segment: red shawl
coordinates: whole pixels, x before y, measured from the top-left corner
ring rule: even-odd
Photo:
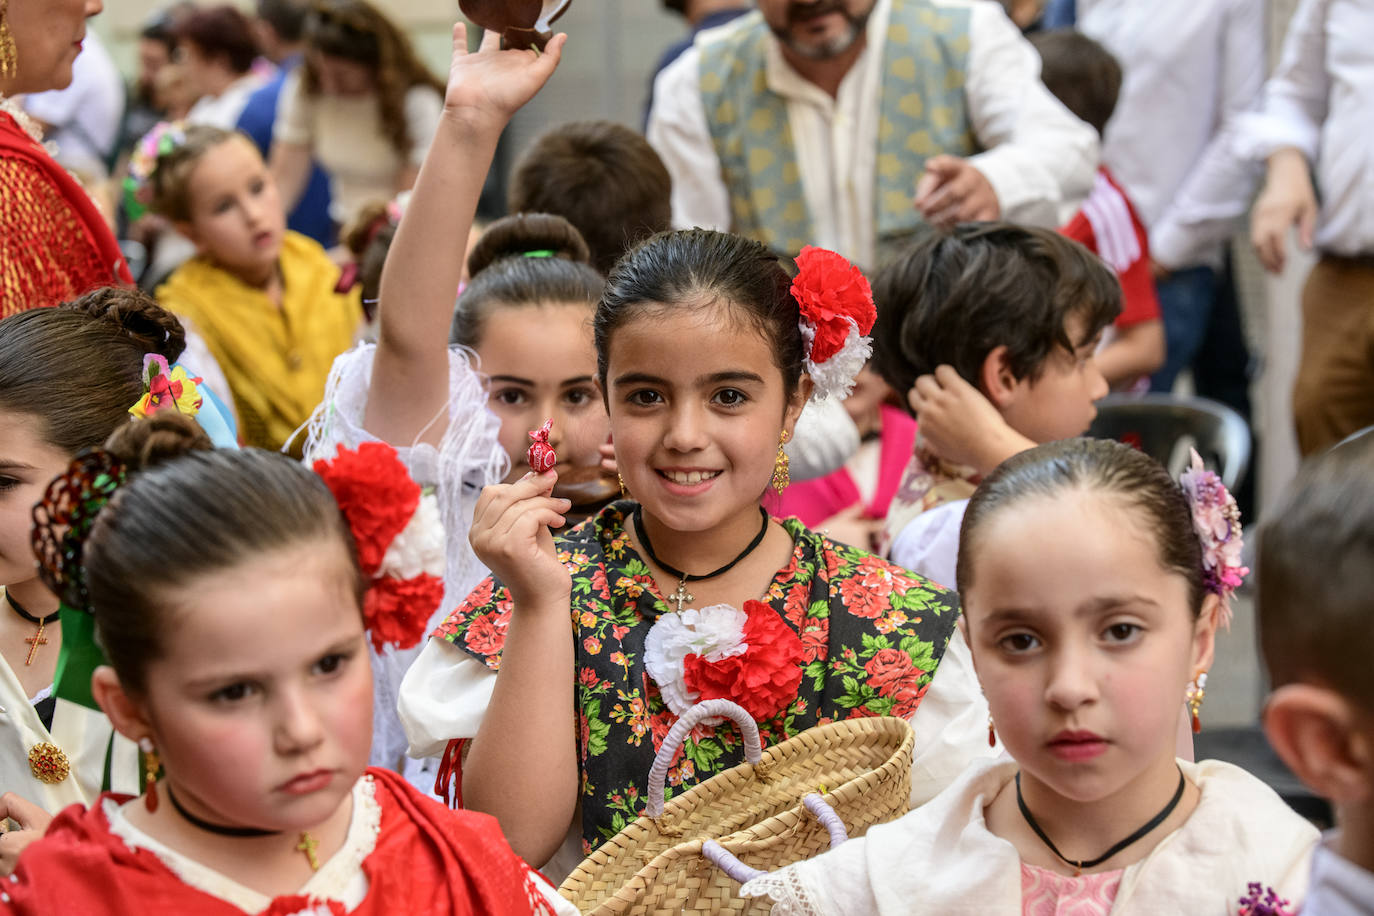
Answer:
[[[376,848],[362,863],[370,885],[366,899],[351,913],[367,916],[402,913],[513,916],[552,911],[536,890],[533,871],[509,848],[494,818],[473,812],[452,811],[421,795],[394,772],[369,768],[382,814]],[[131,849],[111,831],[102,809],[105,798],[125,802],[128,797],[106,794],[87,811],[75,804],[59,814],[44,837],[23,852],[12,882],[0,883],[8,897],[0,897],[0,914],[52,914],[172,916],[243,916],[238,907],[184,884],[152,851]],[[276,899],[264,913],[285,916],[313,907],[342,915],[347,911],[338,903],[328,904],[293,895]]]
[[[0,318],[29,308],[56,305],[95,288],[110,285],[132,285],[133,281],[116,241],[99,211],[79,184],[5,112],[0,112]]]

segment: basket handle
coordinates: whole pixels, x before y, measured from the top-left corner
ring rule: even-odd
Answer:
[[[703,843],[702,854],[706,859],[719,868],[729,877],[741,884],[767,873],[749,866],[714,840],[708,840]],[[818,793],[811,793],[803,798],[803,805],[826,829],[830,836],[831,850],[848,840],[846,829],[834,809]]]
[[[745,757],[750,764],[757,766],[762,758],[762,749],[757,725],[752,716],[739,705],[725,699],[713,699],[698,703],[683,713],[664,738],[650,771],[645,808],[645,814],[651,818],[658,819],[664,811],[666,774],[677,752],[693,728],[706,718],[724,717],[733,721],[739,728],[743,738]]]

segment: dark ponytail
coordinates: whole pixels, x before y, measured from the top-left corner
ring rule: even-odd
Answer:
[[[588,246],[576,229],[560,216],[531,213],[505,217],[489,225],[467,259],[470,281],[459,300],[450,335],[451,342],[475,348],[480,345],[487,317],[498,307],[587,302],[589,309],[595,305],[604,287],[604,278],[591,266]]]

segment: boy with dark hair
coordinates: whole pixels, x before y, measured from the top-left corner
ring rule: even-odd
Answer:
[[[1146,229],[1129,198],[1105,166],[1099,168],[1092,191],[1078,212],[1059,230],[1099,255],[1117,274],[1123,289],[1123,308],[1098,355],[1098,366],[1113,388],[1129,387],[1157,370],[1165,361],[1165,332],[1151,267]],[[1041,77],[1047,88],[1074,114],[1102,134],[1116,107],[1123,79],[1120,64],[1104,47],[1082,33],[1069,29],[1057,29],[1028,36],[1042,60]]]
[[[910,391],[918,378],[946,363],[991,404],[1008,428],[1035,444],[1081,435],[1096,414],[1094,402],[1108,392],[1093,357],[1103,330],[1121,312],[1120,287],[1111,272],[1090,251],[1050,230],[999,223],[963,224],[949,232],[930,234],[884,268],[872,284],[878,315],[873,332],[873,367],[896,391]],[[980,476],[973,469],[952,464],[920,440],[890,508],[883,539],[893,561],[952,588],[962,514]],[[983,423],[971,415],[966,422]]]
[[[652,234],[671,228],[671,177],[658,155],[639,133],[608,120],[564,123],[541,135],[520,159],[512,173],[508,203],[511,213],[540,212],[562,216],[576,227],[591,248],[593,266],[604,275],[629,247]]]
[[[1374,913],[1374,664],[1374,433],[1366,433],[1308,462],[1282,501],[1269,514],[1260,531],[1258,561],[1258,608],[1261,643],[1273,688],[1264,713],[1264,727],[1278,755],[1303,782],[1334,804],[1338,829],[1328,834],[1314,856],[1311,884],[1302,913],[1317,916],[1351,916]]]

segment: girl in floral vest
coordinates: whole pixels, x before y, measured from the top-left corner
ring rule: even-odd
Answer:
[[[840,256],[813,248],[802,251],[795,280],[763,245],[721,232],[694,230],[656,235],[628,253],[613,269],[594,321],[600,381],[625,496],[556,541],[549,530],[562,524],[568,502],[552,497],[557,472],[548,470],[484,490],[472,529],[472,546],[493,572],[438,629],[402,685],[401,712],[415,754],[444,753],[464,805],[494,814],[520,854],[558,876],[640,813],[654,751],[677,718],[695,701],[725,696],[749,709],[769,745],[829,720],[890,714],[913,719],[918,737],[912,802],[924,801],[955,776],[974,753],[987,753],[985,718],[964,647],[954,633],[958,609],[954,595],[864,551],[832,542],[794,520],[772,520],[759,504],[766,490],[788,485],[787,440],[808,397],[842,396],[866,358],[874,310],[867,280]],[[668,774],[670,792],[679,792],[743,760],[732,727],[696,729]]]

